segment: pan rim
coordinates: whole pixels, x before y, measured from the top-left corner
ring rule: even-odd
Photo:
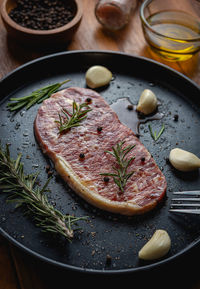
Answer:
[[[67,264],[60,262],[44,256],[42,254],[38,253],[24,245],[15,239],[8,233],[0,227],[0,233],[9,241],[14,245],[23,251],[34,257],[35,257],[52,265],[82,273],[99,274],[104,274],[108,275],[117,274],[123,274],[150,270],[169,263],[182,256],[194,248],[200,244],[200,238],[195,241],[191,243],[181,251],[169,257],[155,262],[150,264],[144,265],[137,267],[125,269],[93,269],[80,267]],[[0,80],[0,84],[6,81],[20,71],[29,67],[36,63],[42,62],[49,59],[57,57],[61,57],[65,55],[76,54],[100,54],[119,55],[136,59],[142,61],[151,63],[156,66],[160,67],[162,69],[167,70],[174,75],[178,76],[188,82],[192,86],[200,91],[200,86],[188,77],[172,68],[162,63],[160,63],[152,59],[123,52],[103,50],[76,50],[72,51],[67,51],[50,54],[30,61],[18,67],[6,75]]]

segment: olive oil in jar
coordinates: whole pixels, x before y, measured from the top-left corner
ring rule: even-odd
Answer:
[[[171,61],[179,61],[186,60],[192,57],[193,54],[200,50],[200,22],[193,16],[184,12],[175,10],[171,11],[167,10],[150,15],[147,19],[148,24],[153,28],[145,31],[145,36],[153,50],[162,57]]]

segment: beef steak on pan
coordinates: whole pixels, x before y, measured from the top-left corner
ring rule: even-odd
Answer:
[[[164,196],[166,191],[166,180],[163,174],[160,170],[149,152],[135,135],[133,131],[119,121],[117,114],[113,111],[100,94],[90,89],[73,87],[58,92],[52,95],[49,99],[45,100],[39,109],[34,124],[35,134],[36,138],[44,153],[48,155],[53,162],[57,171],[61,176],[75,192],[91,204],[104,210],[125,215],[141,214],[153,209]],[[104,173],[116,174],[116,170],[117,166],[115,157],[109,152],[123,140],[123,147],[134,146],[126,155],[127,160],[133,158],[127,168],[127,174],[133,172],[127,181],[122,191],[112,176],[104,177]],[[66,131],[59,133],[59,117],[62,109],[67,109],[68,112],[72,112],[73,100],[79,105],[86,102],[91,109],[77,127],[73,127]]]

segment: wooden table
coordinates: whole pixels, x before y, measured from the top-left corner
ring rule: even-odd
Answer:
[[[110,280],[123,280],[133,286],[137,280],[140,282],[140,288],[143,285],[153,286],[157,288],[166,287],[163,285],[169,285],[173,288],[175,284],[179,279],[180,284],[177,288],[185,288],[194,289],[200,288],[200,277],[198,273],[200,249],[196,248],[191,254],[178,262],[174,267],[164,268],[151,272],[143,272],[147,277],[143,278],[142,274],[114,277],[78,275],[72,272],[61,271],[54,267],[48,266],[40,261],[29,256],[12,245],[4,238],[0,236],[0,289],[32,289],[67,288],[68,282],[72,281],[71,285],[76,285],[80,280],[83,287],[83,283],[89,287],[91,283],[95,286],[97,280],[103,284]],[[132,16],[130,23],[123,30],[113,33],[103,30],[94,15],[94,10],[95,0],[79,0],[83,1],[84,9],[84,14],[79,28],[77,33],[70,44],[64,50],[104,50],[121,51],[154,59],[167,65],[181,72],[189,77],[200,85],[200,59],[198,55],[185,62],[179,63],[170,63],[161,59],[151,52],[145,42],[142,31],[138,12],[140,4],[139,2]],[[0,76],[1,78],[17,67],[33,59],[47,54],[48,53],[35,51],[21,46],[7,39],[7,35],[4,27],[0,19]]]

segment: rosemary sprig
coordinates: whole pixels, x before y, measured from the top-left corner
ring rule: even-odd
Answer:
[[[32,216],[37,226],[41,227],[43,231],[56,233],[62,235],[70,241],[73,237],[73,231],[72,227],[76,222],[80,220],[85,219],[84,217],[76,217],[69,215],[65,215],[51,205],[48,201],[47,197],[44,193],[47,189],[48,184],[50,180],[49,178],[42,188],[39,188],[36,184],[38,173],[35,174],[25,175],[23,165],[21,162],[21,154],[19,154],[16,160],[11,159],[10,154],[9,147],[7,144],[4,152],[0,145],[0,191],[7,193],[11,193],[9,200],[16,203],[18,208],[22,204],[26,212]]]
[[[102,173],[99,175],[108,176],[112,176],[114,181],[117,185],[122,193],[123,191],[124,193],[124,189],[129,178],[133,175],[134,171],[128,173],[127,171],[130,164],[131,164],[132,160],[134,160],[135,156],[132,157],[128,159],[126,156],[135,146],[136,145],[129,145],[124,148],[123,147],[125,141],[122,141],[118,143],[113,147],[112,146],[112,151],[104,151],[110,154],[115,157],[116,162],[114,166],[111,167],[117,172],[115,173]]]
[[[52,84],[44,87],[32,92],[31,94],[23,97],[17,98],[10,98],[10,100],[11,102],[7,105],[10,111],[15,111],[25,107],[27,111],[28,109],[37,103],[38,104],[40,103],[51,96],[54,93],[64,84],[70,80],[65,80],[65,81],[58,83]]]
[[[78,104],[74,101],[73,100],[72,107],[72,112],[70,112],[66,109],[64,107],[61,111],[63,115],[59,114],[59,121],[54,121],[59,124],[59,133],[61,133],[70,129],[70,128],[79,126],[81,121],[87,117],[87,113],[92,110],[88,105],[87,103]]]
[[[153,132],[153,130],[150,124],[148,125],[150,133],[153,139],[156,141],[159,139],[163,132],[164,132],[165,128],[164,123],[162,126],[159,132],[158,131],[158,135],[156,131]]]

